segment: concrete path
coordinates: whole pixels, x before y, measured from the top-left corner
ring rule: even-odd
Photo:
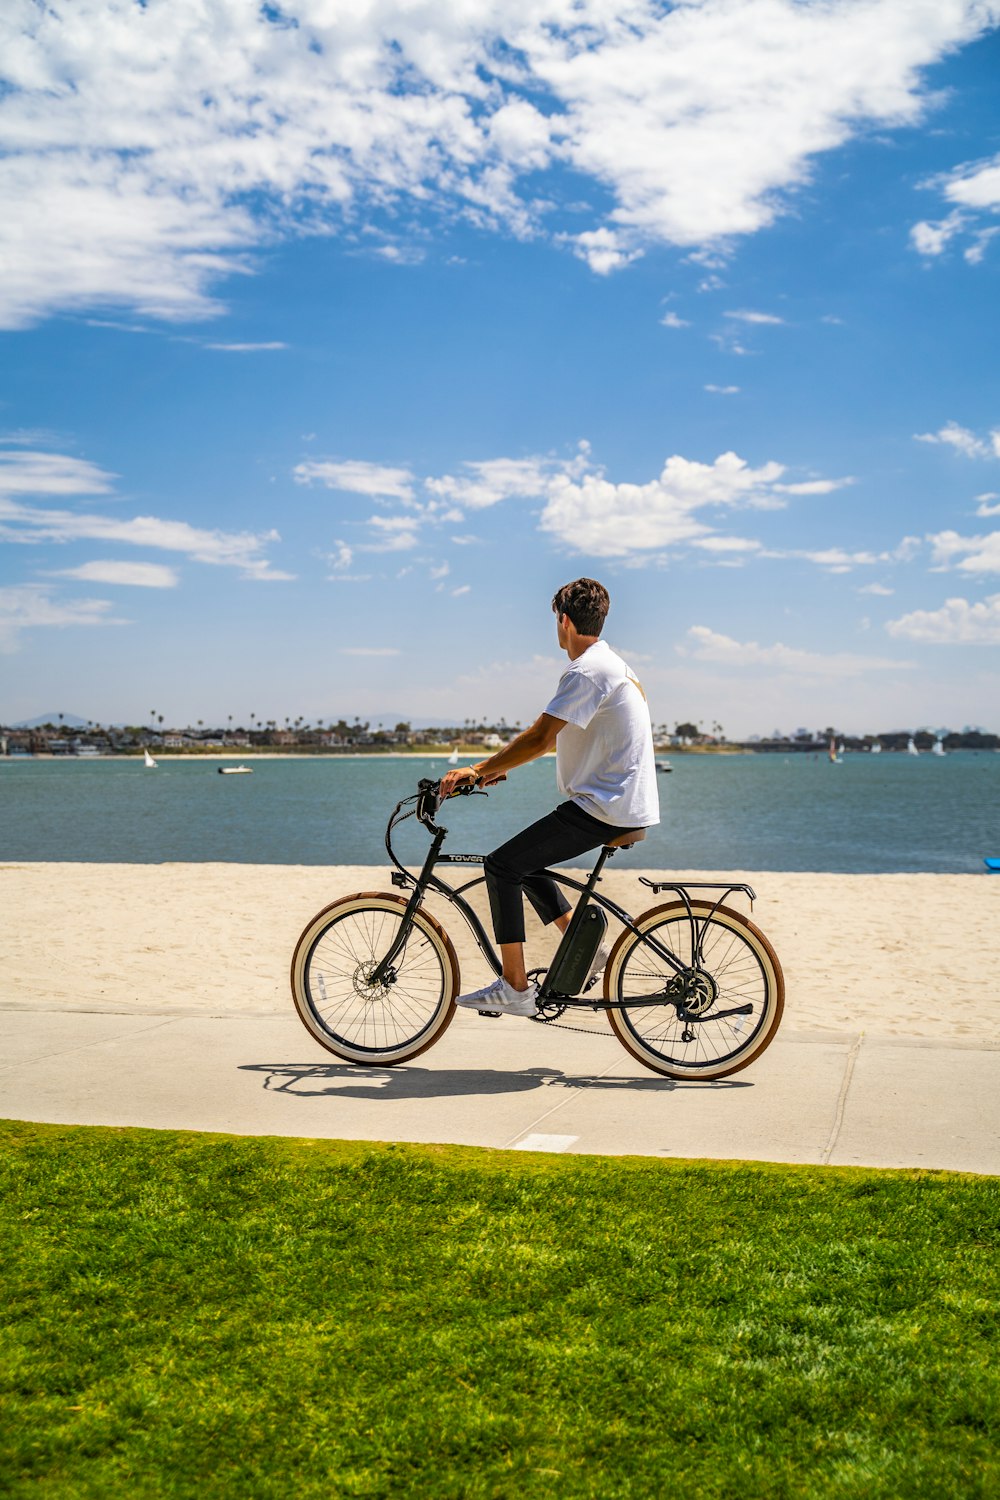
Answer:
[[[441,1042],[411,1064],[389,1070],[341,1064],[312,1040],[295,1017],[0,1009],[0,1116],[25,1120],[387,1141],[442,1142],[527,1150],[931,1168],[1000,1174],[1000,1048],[833,1033],[782,1032],[762,1058],[732,1079],[715,1084],[676,1083],[647,1072],[610,1035],[551,1029],[513,1018],[490,1020],[460,1013]]]

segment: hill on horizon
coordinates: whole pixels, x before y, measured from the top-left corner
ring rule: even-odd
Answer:
[[[48,723],[60,727],[60,719],[58,710],[38,716],[30,720],[21,720],[10,726],[15,729],[31,729],[38,728]],[[70,729],[87,728],[88,720],[79,716],[63,712],[61,723],[61,727]]]

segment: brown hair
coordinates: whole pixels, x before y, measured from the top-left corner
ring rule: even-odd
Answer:
[[[580,634],[587,636],[599,636],[610,608],[609,594],[602,584],[591,578],[580,578],[560,588],[553,597],[552,607],[555,614],[567,616]]]

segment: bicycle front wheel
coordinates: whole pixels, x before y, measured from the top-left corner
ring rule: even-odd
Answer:
[[[291,967],[291,987],[296,1010],[307,1029],[322,1046],[348,1062],[389,1066],[414,1058],[440,1038],[453,1017],[460,980],[458,960],[448,935],[434,917],[420,908],[415,913],[405,943],[385,984],[372,984],[371,975],[399,933],[407,901],[389,893],[368,892],[343,898],[320,911],[307,926],[296,944]]]
[[[747,917],[728,908],[694,900],[690,914],[682,901],[649,910],[637,921],[640,937],[628,930],[621,935],[605,968],[604,999],[630,1002],[623,1009],[607,1011],[610,1025],[627,1052],[654,1071],[678,1079],[717,1079],[739,1071],[762,1054],[775,1035],[783,1011],[784,983],[779,960],[767,939]],[[678,1006],[677,973],[644,939],[651,937],[678,959],[690,976],[686,996]]]

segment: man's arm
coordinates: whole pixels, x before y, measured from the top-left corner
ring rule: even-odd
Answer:
[[[442,801],[458,787],[478,781],[489,784],[502,778],[506,773],[547,753],[554,748],[557,736],[567,721],[542,713],[532,725],[499,751],[476,766],[449,771],[441,782],[440,794]]]

